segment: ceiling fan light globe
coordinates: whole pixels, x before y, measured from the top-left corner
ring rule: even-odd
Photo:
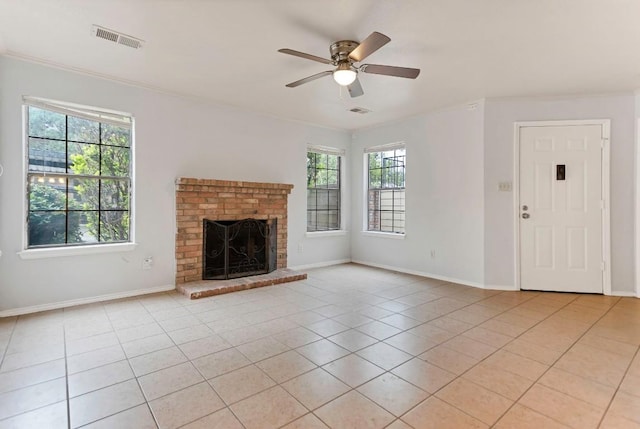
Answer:
[[[358,74],[354,70],[348,69],[340,69],[333,72],[333,77],[336,83],[342,86],[348,86],[352,84],[355,80]]]

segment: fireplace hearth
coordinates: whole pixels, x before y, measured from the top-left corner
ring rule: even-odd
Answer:
[[[202,276],[203,280],[223,280],[269,273],[275,270],[277,266],[277,219],[262,220],[249,218],[237,221],[203,219],[203,261]]]

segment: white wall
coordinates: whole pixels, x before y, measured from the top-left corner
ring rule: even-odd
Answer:
[[[352,226],[352,260],[371,264],[393,267],[404,271],[422,273],[437,277],[454,279],[469,284],[482,285],[484,281],[484,221],[483,180],[484,176],[483,155],[483,103],[478,103],[476,110],[469,110],[467,106],[415,117],[398,122],[354,133],[352,147],[352,211],[354,215]],[[362,213],[366,208],[363,182],[365,177],[363,154],[364,148],[399,141],[405,141],[407,156],[406,185],[406,236],[404,240],[385,238],[362,234],[364,221]],[[435,250],[435,258],[431,258],[431,250]]]
[[[612,292],[629,293],[634,290],[634,199],[635,179],[634,170],[635,148],[635,104],[634,95],[625,95],[548,100],[488,100],[485,105],[485,134],[484,139],[485,193],[485,281],[487,285],[514,286],[514,234],[513,193],[498,192],[497,187],[499,181],[513,181],[514,169],[514,121],[598,119],[611,119],[611,242],[612,264]]]
[[[317,240],[305,240],[306,220],[305,160],[307,143],[348,149],[350,139],[348,133],[278,119],[226,106],[208,104],[0,56],[0,163],[5,167],[0,182],[0,311],[174,284],[175,257],[174,179],[179,176],[249,181],[291,183],[295,186],[289,200],[289,229],[288,264],[292,266],[349,258],[349,237],[334,237]],[[135,116],[136,124],[136,250],[131,252],[29,260],[21,260],[16,253],[22,250],[24,184],[21,103],[24,94],[128,112]],[[141,269],[142,258],[149,255],[154,256],[155,266],[149,272]],[[304,253],[298,253],[297,245],[304,242]],[[350,217],[348,203],[346,216]]]

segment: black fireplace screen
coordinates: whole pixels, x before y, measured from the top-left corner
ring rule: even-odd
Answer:
[[[204,219],[203,224],[204,237],[203,248],[203,279],[227,279],[267,273],[276,270],[277,252],[277,219],[264,220],[248,219],[237,221],[216,221]]]

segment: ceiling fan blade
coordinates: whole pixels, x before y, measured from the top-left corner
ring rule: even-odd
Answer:
[[[324,71],[307,77],[291,83],[287,84],[286,87],[293,88],[312,81],[328,75],[332,75],[333,71]]]
[[[283,48],[284,49],[279,49],[278,52],[299,57],[302,58],[311,60],[319,62],[325,64],[332,64],[331,60],[320,57],[313,55],[297,51],[291,49]]]
[[[358,78],[356,77],[355,81],[350,85],[347,88],[351,97],[353,98],[361,96],[364,94],[362,87]]]
[[[363,60],[371,54],[379,49],[390,41],[391,39],[387,36],[378,32],[374,32],[370,35],[363,41],[349,54],[349,58],[356,62],[359,62]]]
[[[384,65],[365,64],[360,67],[360,70],[367,73],[384,75],[391,76],[414,79],[419,75],[420,69],[411,68],[399,67]]]

